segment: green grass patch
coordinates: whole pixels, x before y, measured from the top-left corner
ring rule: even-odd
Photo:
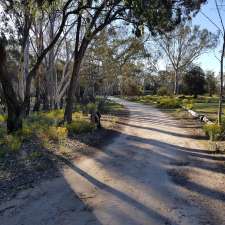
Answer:
[[[169,109],[180,108],[182,104],[182,100],[178,98],[174,97],[166,96],[147,95],[145,96],[141,96],[127,97],[126,99],[134,102],[146,104],[153,104],[158,107],[164,109]]]
[[[120,112],[124,110],[124,106],[120,104],[113,101],[107,100],[106,100],[102,106],[100,110],[101,113],[110,114],[115,114]]]
[[[20,149],[22,144],[25,139],[29,140],[30,138],[35,137],[39,140],[44,147],[50,147],[52,142],[62,143],[67,137],[69,133],[74,135],[87,132],[94,131],[95,127],[90,121],[88,117],[81,112],[76,112],[72,114],[73,122],[69,125],[65,124],[59,127],[59,122],[62,121],[64,113],[63,110],[53,110],[49,112],[41,112],[32,114],[23,121],[23,128],[16,132],[11,134],[7,134],[6,128],[3,124],[0,128],[0,148],[5,150],[0,150],[0,157],[3,157],[6,151],[16,152]]]
[[[159,108],[168,109],[173,109],[180,108],[182,104],[180,99],[174,98],[170,97],[172,98],[162,98],[158,100],[157,105]]]
[[[96,128],[95,125],[86,120],[82,120],[80,119],[75,121],[74,121],[70,124],[67,125],[67,128],[70,134],[74,135],[75,134],[79,134],[84,133],[91,132]]]
[[[195,111],[200,114],[206,115],[211,121],[216,122],[217,118],[218,108],[218,103],[219,99],[218,96],[211,96],[213,97],[205,96],[200,96],[197,98],[192,97],[194,96],[186,96],[182,95],[174,97],[175,96],[163,96],[151,95],[148,95],[144,96],[139,96],[125,97],[125,99],[135,102],[146,104],[152,104],[156,106],[157,107],[164,109],[168,109],[179,108],[183,106],[187,109],[191,109]],[[224,109],[224,113],[223,117],[225,118],[225,106]]]

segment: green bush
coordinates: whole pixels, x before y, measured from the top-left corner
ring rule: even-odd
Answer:
[[[87,112],[89,113],[96,112],[97,111],[97,107],[95,103],[88,103],[87,106]]]
[[[4,156],[7,151],[17,152],[21,147],[23,141],[32,137],[37,137],[41,144],[45,147],[50,147],[52,143],[51,141],[57,141],[59,142],[65,140],[68,135],[68,132],[75,134],[83,133],[92,131],[95,129],[95,125],[90,122],[81,112],[77,112],[73,113],[72,117],[73,121],[72,124],[65,126],[58,126],[59,122],[63,119],[63,110],[54,110],[49,112],[44,112],[34,113],[25,119],[24,120],[22,129],[12,134],[7,134],[6,126],[0,126],[0,158]],[[96,106],[92,104],[93,105],[89,105],[89,110],[93,110]]]
[[[7,133],[6,127],[0,126],[0,139],[4,138],[4,137]]]
[[[6,121],[7,120],[7,116],[5,115],[0,114],[0,121],[1,123]]]
[[[33,151],[35,152],[31,152],[28,156],[27,159],[32,160],[39,158],[41,158],[43,155],[43,153],[39,151]]]
[[[47,132],[46,131],[48,138],[49,136],[49,139],[56,141],[61,141],[65,139],[66,139],[67,135],[68,135],[68,131],[66,127],[60,127],[50,126]]]
[[[160,108],[171,109],[180,108],[181,106],[181,101],[179,99],[173,98],[162,98],[157,101],[157,106]]]
[[[82,110],[82,106],[79,104],[77,102],[74,108],[74,111],[77,112],[81,112]]]
[[[165,87],[160,87],[157,92],[157,95],[161,96],[165,96],[171,94],[167,91],[169,90]]]
[[[1,145],[0,148],[0,159],[4,158],[6,154],[7,151],[5,149],[5,147],[4,149]]]
[[[14,134],[8,134],[10,135],[5,135],[1,142],[4,145],[8,147],[6,148],[10,148],[8,149],[14,152],[17,152],[20,148],[22,144],[22,140],[21,139],[18,135]]]
[[[222,126],[220,126],[217,124],[211,123],[213,124],[206,124],[203,126],[203,130],[204,130],[207,136],[209,136],[209,137],[211,141],[215,141],[219,139],[222,133]]]
[[[189,110],[193,109],[194,105],[194,101],[192,100],[187,99],[183,99],[182,101],[182,105],[187,109],[191,109]]]
[[[90,132],[94,130],[95,129],[95,125],[88,121],[83,119],[77,119],[77,120],[72,122],[72,123],[67,125],[67,128],[70,134],[77,134]]]
[[[83,114],[86,114],[91,113],[97,110],[97,105],[94,103],[89,103],[87,104],[82,106],[82,110]]]

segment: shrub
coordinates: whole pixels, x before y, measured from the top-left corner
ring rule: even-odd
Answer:
[[[4,158],[6,154],[6,152],[5,147],[4,149],[1,145],[0,150],[0,159]]]
[[[83,111],[82,110],[82,108],[80,104],[76,103],[75,108],[74,106],[74,111],[77,112]]]
[[[7,146],[9,149],[10,150],[14,152],[17,152],[20,148],[22,144],[22,140],[15,134],[11,134],[9,135],[5,135],[5,136],[2,141],[2,144]]]
[[[47,132],[47,137],[48,135],[49,139],[56,141],[67,139],[66,138],[68,134],[68,131],[66,127],[58,127],[52,126],[50,127],[49,128]]]
[[[21,137],[26,138],[30,138],[35,131],[34,127],[32,126],[25,120],[23,123],[23,126],[21,130],[19,132],[18,130],[18,135]]]
[[[189,110],[193,109],[194,105],[194,104],[193,100],[185,99],[183,99],[182,104],[186,109],[191,109]]]
[[[205,130],[206,135],[208,135],[211,141],[214,141],[219,139],[222,133],[222,127],[217,124],[211,123],[213,124],[205,124],[203,127],[204,132]]]
[[[180,108],[181,107],[181,103],[179,99],[171,98],[163,98],[159,99],[157,103],[158,107],[168,109]]]
[[[165,87],[160,87],[157,92],[157,95],[162,96],[169,95],[168,89]]]
[[[30,160],[34,160],[38,158],[41,158],[43,155],[43,153],[39,151],[33,151],[35,152],[31,152],[27,158]]]
[[[4,137],[7,133],[7,131],[5,127],[1,126],[0,127],[0,139],[3,139]]]
[[[84,117],[83,113],[79,112],[76,112],[72,114],[72,118],[73,120],[82,119],[83,121]]]
[[[97,111],[97,107],[95,103],[88,103],[87,106],[87,112],[90,113]]]
[[[6,121],[7,120],[7,116],[5,115],[0,114],[0,121],[1,123]]]
[[[70,124],[67,125],[67,128],[70,134],[77,134],[89,132],[93,131],[95,129],[95,125],[89,122],[90,121],[83,120],[79,120],[79,119],[75,121],[74,121]]]

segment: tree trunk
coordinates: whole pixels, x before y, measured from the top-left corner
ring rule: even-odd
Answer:
[[[24,51],[24,58],[23,73],[23,78],[21,82],[23,83],[23,87],[21,91],[22,97],[22,99],[24,99],[24,95],[26,83],[26,79],[29,73],[29,52],[30,42],[29,37],[27,37],[26,44]]]
[[[45,89],[45,91],[42,96],[43,108],[44,111],[48,111],[49,109],[49,104],[48,93]]]
[[[40,73],[37,77],[36,90],[35,98],[35,102],[33,110],[34,112],[38,112],[40,109],[41,100],[40,97]]]
[[[71,123],[72,121],[72,115],[74,103],[75,90],[76,90],[79,84],[80,69],[83,58],[89,43],[89,40],[84,37],[78,53],[78,50],[76,55],[75,53],[74,60],[73,70],[72,74],[68,91],[67,95],[65,112],[64,115],[64,121],[68,123]],[[75,48],[76,50],[76,47]]]
[[[77,84],[76,91],[75,89],[75,94],[76,102],[78,102],[79,104],[80,100],[80,79],[78,79]]]
[[[32,78],[30,75],[28,78],[27,76],[26,83],[26,89],[25,93],[26,93],[24,100],[23,105],[22,107],[24,112],[24,116],[25,116],[29,115],[30,109],[31,92],[31,86]],[[36,71],[35,72],[36,74]]]
[[[63,97],[62,99],[61,97],[60,104],[60,109],[63,109],[64,101]]]
[[[71,79],[67,96],[66,102],[66,106],[64,116],[64,121],[68,122],[66,123],[71,123],[72,121],[72,117],[73,107],[74,103],[75,91],[77,87],[79,79],[79,73],[80,71],[81,59],[79,58],[78,57],[76,61],[75,59],[73,70]]]
[[[50,108],[53,109],[54,107],[54,96],[55,84],[54,80],[55,76],[55,70],[54,66],[55,66],[54,48],[54,46],[49,52],[49,61],[48,65],[49,69],[48,68],[48,73],[49,79],[48,77],[49,85],[49,90],[50,104]],[[49,37],[51,43],[54,38],[54,33],[55,19],[55,15],[53,12],[50,16],[50,20]]]
[[[177,95],[178,93],[178,73],[175,69],[175,73],[174,76],[175,74],[174,79],[174,95]]]
[[[218,115],[218,125],[221,125],[222,119],[222,109],[223,93],[223,63],[224,59],[225,45],[225,34],[224,32],[223,45],[221,54],[220,67],[220,84],[219,99]]]
[[[80,69],[82,61],[88,45],[89,43],[89,41],[85,36],[82,40],[80,47],[79,48],[80,38],[80,30],[81,26],[82,18],[81,16],[78,16],[77,28],[76,35],[75,47],[74,56],[74,61],[72,74],[71,78],[68,92],[66,102],[66,106],[64,116],[64,121],[68,122],[66,123],[71,123],[72,121],[72,116],[74,101],[75,92],[79,82]]]
[[[20,101],[16,98],[16,94],[9,76],[7,69],[7,63],[5,47],[2,40],[1,42],[0,40],[0,59],[1,57],[0,64],[0,80],[2,85],[4,96],[6,102],[8,114],[7,123],[7,129],[9,133],[16,131],[21,128],[22,128],[22,120],[23,116],[22,105]]]
[[[20,130],[18,129],[22,129],[22,124],[23,114],[20,108],[9,107],[9,104],[8,106],[8,112],[7,125],[7,129],[8,133],[14,132]]]

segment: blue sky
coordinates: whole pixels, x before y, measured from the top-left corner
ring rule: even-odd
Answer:
[[[210,70],[215,71],[217,75],[220,69],[220,65],[218,60],[215,56],[215,55],[219,56],[219,54],[221,47],[221,40],[217,48],[201,56],[196,62],[205,70]],[[205,14],[218,25],[221,27],[220,21],[217,13],[216,8],[215,1],[213,0],[208,0],[208,3],[203,6],[201,10],[204,14]],[[198,25],[200,25],[201,28],[205,28],[214,33],[216,33],[218,30],[200,11],[193,20],[192,23]],[[220,6],[221,15],[222,15],[225,24],[225,7]],[[218,0],[218,5],[222,5],[220,0]],[[225,4],[225,0],[223,4],[224,6]]]

